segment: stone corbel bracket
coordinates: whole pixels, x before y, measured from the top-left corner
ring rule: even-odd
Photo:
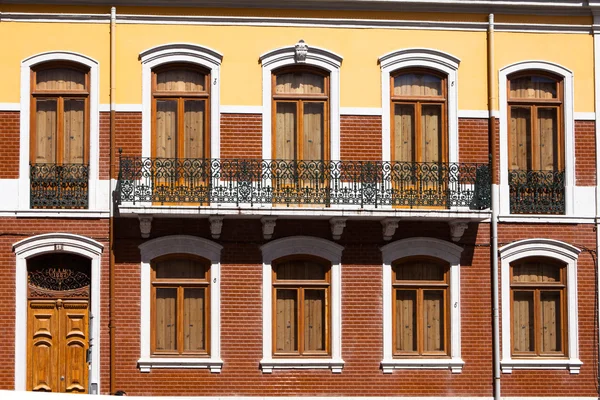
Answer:
[[[151,216],[139,216],[140,229],[141,235],[142,238],[146,239],[150,237],[151,230],[153,217]]]
[[[382,233],[383,231],[383,238],[386,242],[387,241],[391,240],[394,235],[397,228],[399,224],[400,219],[398,218],[386,218],[381,221],[381,223],[383,227]]]
[[[336,218],[331,218],[330,220],[332,236],[334,240],[339,240],[341,237],[343,233],[346,223],[347,218],[342,218],[338,217]]]
[[[271,239],[275,229],[277,217],[262,217],[261,219],[263,236],[265,240],[269,240]]]
[[[219,216],[210,216],[209,219],[211,235],[213,239],[219,239],[219,238],[221,234],[223,223],[223,217]]]
[[[468,223],[465,221],[456,220],[458,221],[453,221],[449,222],[450,232],[452,241],[457,242],[461,239],[465,231],[468,227]]]

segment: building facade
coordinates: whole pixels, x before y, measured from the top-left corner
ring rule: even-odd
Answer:
[[[5,1],[0,7],[0,180],[0,288],[0,389],[105,394],[124,389],[129,395],[239,397],[250,396],[496,398],[598,398],[598,244],[599,238],[598,127],[600,55],[595,1],[301,1],[292,3],[231,1],[151,2],[98,0],[40,5],[26,1]]]

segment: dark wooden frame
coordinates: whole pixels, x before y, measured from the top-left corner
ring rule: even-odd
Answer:
[[[174,356],[178,356],[206,357],[210,356],[210,343],[211,339],[210,334],[211,330],[210,325],[211,317],[210,308],[211,298],[210,294],[211,264],[209,260],[187,254],[172,254],[152,260],[151,267],[151,355],[157,357]],[[185,288],[203,288],[205,291],[204,314],[204,322],[205,330],[204,347],[205,351],[197,352],[183,351],[183,297]],[[156,351],[156,288],[177,289],[177,300],[176,304],[177,314],[176,318],[177,324],[176,332],[177,334],[177,352],[169,351]],[[172,259],[191,259],[203,265],[205,273],[204,279],[194,279],[184,278],[180,279],[170,278],[157,279],[156,274],[155,263],[169,260]]]
[[[306,255],[308,256],[291,256],[281,258],[272,262],[272,348],[274,357],[308,357],[312,358],[317,357],[331,357],[331,262],[320,258]],[[298,292],[298,321],[297,328],[298,352],[276,352],[277,332],[276,309],[277,295],[277,288],[290,289],[296,289]],[[325,352],[312,352],[304,350],[304,289],[325,289]],[[282,262],[304,261],[308,260],[314,262],[322,266],[325,270],[325,280],[277,280],[277,268]]]
[[[450,264],[442,260],[433,257],[421,256],[415,257],[403,258],[392,263],[392,350],[394,358],[447,358],[451,356],[450,341],[451,324],[450,297]],[[443,311],[444,319],[443,329],[444,335],[444,351],[430,352],[424,351],[424,322],[423,305],[424,291],[429,290],[443,291],[444,295],[444,307]],[[397,351],[398,346],[396,341],[397,333],[396,294],[398,290],[412,290],[416,291],[416,319],[417,325],[414,332],[417,336],[417,350],[413,352],[405,352]],[[396,269],[414,262],[425,262],[432,263],[443,269],[443,280],[439,281],[435,280],[396,280]]]

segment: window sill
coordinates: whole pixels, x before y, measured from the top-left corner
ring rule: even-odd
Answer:
[[[579,374],[582,363],[579,359],[572,358],[574,359],[512,359],[501,362],[502,373],[510,374],[514,370],[519,370],[517,369],[526,370],[540,369],[549,370],[569,370],[571,374]]]
[[[406,359],[386,359],[381,362],[381,366],[384,374],[392,373],[396,369],[450,369],[454,373],[461,373],[465,362],[461,358],[453,359]]]
[[[332,373],[341,373],[345,362],[341,359],[296,358],[295,358],[293,359],[275,359],[261,360],[260,364],[263,373],[272,373],[273,369],[331,369]]]
[[[209,369],[213,373],[220,373],[224,362],[221,360],[209,358],[178,358],[174,357],[172,358],[140,358],[138,361],[138,366],[141,372],[150,372],[152,368],[189,369]]]

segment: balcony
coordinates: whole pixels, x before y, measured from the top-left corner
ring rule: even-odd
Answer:
[[[490,176],[488,164],[375,162],[363,161],[303,161],[281,160],[205,159],[156,159],[133,157],[121,157],[117,193],[117,204],[156,206],[178,206],[214,207],[222,205],[244,208],[271,207],[343,209],[436,209],[484,210],[490,207]]]
[[[88,208],[88,200],[89,166],[82,164],[30,164],[30,207],[33,209],[84,209]]]
[[[509,170],[509,176],[510,198],[510,210],[511,214],[565,214],[565,171]]]

